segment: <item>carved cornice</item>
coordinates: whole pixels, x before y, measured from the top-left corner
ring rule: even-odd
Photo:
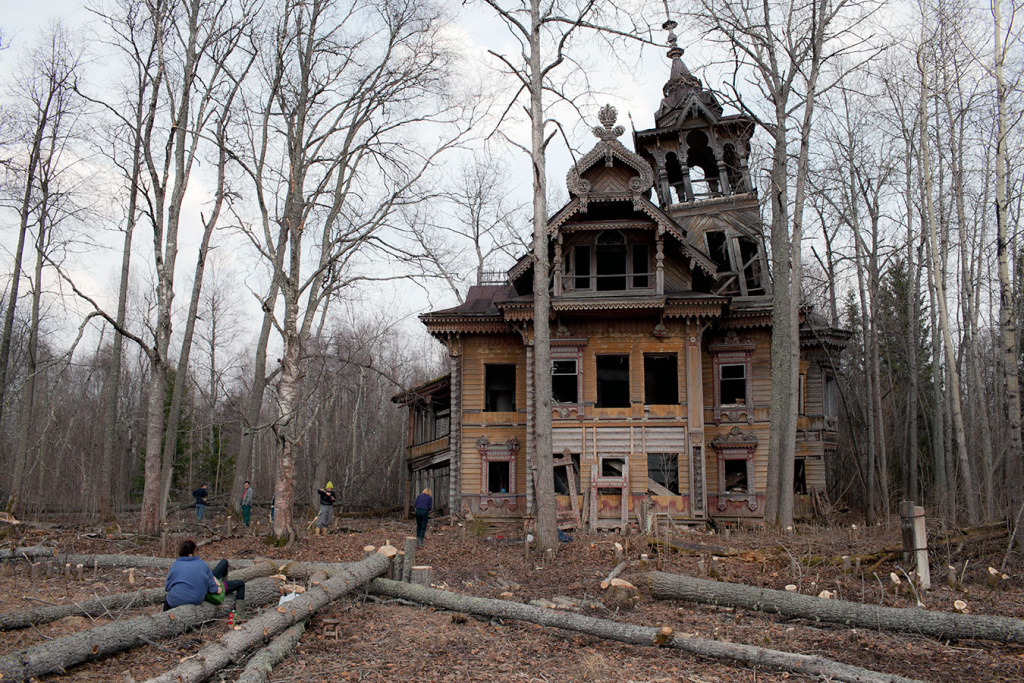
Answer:
[[[722,312],[722,308],[725,302],[725,299],[713,299],[715,300],[692,301],[681,302],[677,301],[670,301],[666,303],[664,314],[666,318],[706,318],[719,317]]]
[[[734,426],[728,434],[720,434],[711,440],[711,445],[719,455],[723,455],[727,450],[736,453],[743,452],[748,458],[752,458],[758,444],[758,438],[754,432],[744,433],[738,428]]]
[[[456,333],[506,333],[510,331],[509,326],[499,318],[492,318],[485,320],[477,320],[453,317],[437,318],[429,318],[421,317],[421,320],[431,335],[438,335]]]

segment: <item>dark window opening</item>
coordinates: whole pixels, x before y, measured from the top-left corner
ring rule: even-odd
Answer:
[[[652,491],[651,481],[675,495],[679,495],[678,456],[673,453],[648,453],[648,493],[658,493],[657,489]],[[665,495],[662,491],[661,495]]]
[[[806,373],[799,373],[798,378],[798,393],[797,406],[799,415],[806,415]]]
[[[624,237],[616,231],[607,231],[599,235],[595,249],[596,283],[596,291],[617,291],[626,289],[627,255],[627,249]]]
[[[738,157],[734,146],[726,144],[723,150],[723,160],[726,167],[727,174],[731,188],[734,193],[740,193],[745,191],[745,185]]]
[[[515,380],[516,366],[509,364],[485,365],[485,412],[515,412]]]
[[[806,475],[806,471],[805,467],[806,461],[804,458],[796,458],[794,462],[794,494],[799,495],[807,495]]]
[[[670,405],[679,403],[678,380],[678,363],[676,354],[644,354],[645,405]]]
[[[510,463],[506,461],[488,463],[487,474],[488,493],[499,494],[507,493],[510,489]]]
[[[648,249],[646,245],[632,245],[631,252],[633,280],[631,285],[635,288],[645,288],[649,286],[649,270]]]
[[[720,193],[718,178],[719,172],[714,153],[708,143],[707,135],[700,131],[692,131],[686,137],[688,149],[687,164],[690,170],[691,183],[695,195],[712,195]]]
[[[747,462],[744,458],[736,460],[724,460],[725,476],[725,489],[727,493],[748,493]]]
[[[629,390],[629,355],[605,355],[596,357],[596,380],[597,388],[596,407],[602,408],[629,407],[630,403]]]
[[[622,493],[623,493],[622,489],[614,488],[598,488],[598,495],[617,496],[621,497]]]
[[[723,231],[707,231],[705,235],[708,247],[708,255],[716,265],[719,272],[732,272],[732,268],[729,257],[726,237]]]
[[[573,270],[574,276],[573,285],[574,289],[591,289],[591,274],[590,247],[583,245],[574,246],[573,253]]]
[[[552,360],[552,401],[556,403],[578,403],[578,378],[577,359],[569,360]]]
[[[562,465],[556,465],[553,470],[554,476],[554,486],[556,495],[570,495],[569,482],[569,467]],[[576,492],[580,492],[580,454],[571,454],[572,468],[572,474]]]
[[[625,460],[622,458],[601,458],[601,476],[606,477],[622,477],[625,470]]]
[[[721,405],[746,405],[747,399],[746,364],[740,364],[720,365],[720,395]]]
[[[749,295],[764,293],[764,288],[762,282],[761,261],[758,247],[755,241],[748,238],[742,237],[738,239],[743,265],[743,274]]]

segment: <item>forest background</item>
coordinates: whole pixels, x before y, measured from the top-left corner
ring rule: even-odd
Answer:
[[[297,505],[313,505],[317,488],[330,478],[345,510],[380,510],[403,502],[405,415],[389,397],[446,371],[446,356],[420,327],[415,314],[458,303],[470,284],[492,280],[530,247],[530,126],[503,66],[522,48],[495,19],[489,3],[329,0],[263,3],[246,0],[117,0],[0,20],[0,251],[5,273],[0,356],[0,498],[19,514],[159,520],[201,483],[210,484],[212,502],[236,501],[247,478],[265,505],[286,464]],[[1024,64],[1017,7],[975,2],[669,2],[688,66],[729,104],[771,122],[771,104],[747,59],[709,29],[706,15],[769,6],[780,18],[818,7],[836,11],[838,30],[817,92],[806,162],[793,146],[790,165],[806,164],[808,181],[800,263],[803,302],[855,335],[838,365],[842,436],[828,476],[831,501],[863,510],[869,522],[894,514],[901,499],[912,499],[951,522],[1016,516],[1024,481],[1011,436],[1021,428],[1008,400],[1008,378],[1024,371],[1019,340],[1008,350],[1002,340],[1024,311],[1024,249],[1022,245]],[[619,34],[577,35],[546,115],[560,123],[549,143],[548,206],[556,211],[567,199],[561,177],[589,142],[598,106],[611,101],[638,128],[648,127],[666,78],[664,4],[638,1],[609,17]],[[759,195],[767,199],[771,146],[768,123],[754,137]],[[1005,229],[1006,286],[999,281],[999,225]],[[158,495],[143,499],[146,479],[159,482]]]

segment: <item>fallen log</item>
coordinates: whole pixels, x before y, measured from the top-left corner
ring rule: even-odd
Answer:
[[[775,614],[787,618],[799,618],[858,627],[926,635],[938,638],[950,638],[960,640],[983,639],[1009,643],[1024,643],[1024,620],[1006,617],[960,614],[926,610],[921,608],[897,608],[848,602],[738,584],[707,580],[659,572],[650,572],[649,578],[652,595],[656,598],[685,600],[693,602],[743,608]]]
[[[64,672],[67,668],[83,662],[148,644],[154,640],[169,638],[213,620],[226,617],[234,605],[234,598],[230,597],[220,606],[205,603],[198,605],[185,605],[153,615],[145,615],[88,629],[66,636],[46,641],[25,649],[0,657],[0,673],[3,681],[22,681],[56,672]],[[249,606],[261,606],[278,600],[280,593],[278,579],[262,578],[248,583],[246,589],[246,601]]]
[[[204,647],[197,654],[173,669],[149,680],[147,683],[194,683],[205,680],[214,673],[239,657],[243,652],[280,633],[290,626],[309,617],[324,606],[389,570],[391,560],[383,554],[375,554],[353,565],[336,576],[313,586],[305,593],[279,607],[267,611],[243,625],[237,630],[228,632],[217,641]]]
[[[651,546],[663,548],[677,552],[684,553],[710,554],[723,557],[737,557],[745,554],[734,548],[673,541],[669,541],[657,538],[651,538],[648,542]]]
[[[795,654],[753,646],[694,637],[669,636],[660,627],[644,627],[556,610],[535,607],[509,601],[479,598],[382,579],[376,579],[367,586],[368,593],[417,602],[455,611],[491,617],[514,619],[583,633],[602,638],[638,645],[669,647],[699,656],[737,661],[756,666],[777,668],[804,675],[825,676],[833,680],[854,683],[920,683],[900,676],[884,674],[817,656]]]
[[[47,623],[70,616],[101,616],[116,610],[124,610],[131,606],[141,607],[161,603],[165,596],[165,590],[161,587],[106,596],[69,604],[42,607],[30,610],[0,613],[0,630],[14,630]],[[227,579],[248,581],[273,574],[278,571],[278,566],[269,560],[256,565],[231,572]]]
[[[265,683],[273,668],[287,657],[295,648],[305,630],[306,621],[302,621],[290,627],[270,642],[267,646],[256,653],[249,661],[236,683]]]

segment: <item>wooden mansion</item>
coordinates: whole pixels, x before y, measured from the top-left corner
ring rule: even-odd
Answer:
[[[652,128],[633,133],[633,152],[617,140],[624,132],[611,105],[600,110],[596,145],[566,175],[570,201],[550,217],[547,230],[550,257],[552,433],[560,522],[602,528],[658,518],[757,522],[763,517],[768,453],[772,287],[759,206],[747,166],[754,121],[743,115],[726,115],[714,96],[684,65],[672,35],[671,72]],[[528,254],[508,271],[506,283],[473,286],[462,305],[419,316],[431,334],[448,348],[451,374],[396,395],[394,401],[409,408],[407,459],[410,501],[422,488],[432,488],[436,507],[492,520],[529,518],[534,506],[531,471],[533,415],[532,398],[533,261]],[[795,491],[797,516],[811,515],[813,494],[825,490],[825,463],[838,445],[836,387],[830,369],[850,335],[805,310],[802,325]]]

